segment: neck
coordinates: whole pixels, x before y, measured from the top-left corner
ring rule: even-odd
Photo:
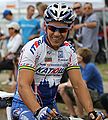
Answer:
[[[13,38],[16,36],[16,33],[15,32],[14,34],[10,36]]]
[[[32,19],[32,16],[28,15],[27,14],[27,19]]]

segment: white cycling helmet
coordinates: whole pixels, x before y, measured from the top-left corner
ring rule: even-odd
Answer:
[[[73,23],[76,17],[76,15],[70,7],[69,7],[64,3],[55,3],[53,4],[48,6],[46,10],[45,11],[44,15],[44,19],[46,22],[55,21],[60,21],[64,23],[71,24]]]

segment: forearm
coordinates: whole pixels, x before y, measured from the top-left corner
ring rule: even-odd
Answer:
[[[40,106],[37,101],[36,98],[36,97],[33,93],[33,89],[32,91],[31,86],[27,85],[19,85],[18,88],[19,93],[23,101],[28,108],[33,112],[35,112],[38,108],[39,110]]]
[[[20,71],[19,69],[18,78],[18,90],[21,97],[25,105],[33,112],[35,112],[38,108],[39,110],[40,106],[37,101],[31,86],[33,82],[34,75],[34,71],[25,69],[21,69]]]
[[[78,99],[82,105],[85,109],[87,113],[88,113],[94,110],[93,107],[92,101],[88,90],[85,83],[83,82],[81,82],[76,88],[74,87],[75,92],[78,98]]]
[[[82,76],[79,70],[77,68],[76,70],[72,70],[68,71],[70,80],[72,84],[74,90],[76,94],[76,96],[77,96],[80,103],[84,108],[86,111],[88,113],[92,111],[93,111],[93,106],[91,98],[89,93],[87,87],[82,78]]]

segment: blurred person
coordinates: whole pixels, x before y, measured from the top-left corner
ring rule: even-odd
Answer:
[[[95,58],[99,50],[99,46],[97,38],[99,29],[99,20],[96,15],[93,11],[93,8],[92,3],[86,2],[83,7],[83,14],[85,15],[84,22],[84,23],[77,25],[73,28],[78,29],[82,29],[81,32],[81,42],[84,48],[85,47],[91,49],[91,50],[93,53],[92,61],[95,62]]]
[[[72,8],[74,12],[75,12],[77,16],[74,23],[74,28],[75,26],[75,25],[83,23],[84,19],[83,8],[81,3],[80,2],[76,2],[74,3]],[[74,37],[73,35],[74,39],[75,39],[80,42],[82,41],[80,41],[81,33],[81,29],[77,29],[76,31],[75,29]]]
[[[74,22],[74,26],[73,25],[69,33],[69,37],[68,37],[67,41],[70,42],[70,45],[71,43],[76,50],[78,47],[78,45],[76,43],[76,39],[78,42],[77,43],[80,41],[79,38],[79,37],[81,33],[80,34],[80,29],[76,30],[72,29],[74,28],[75,25],[82,23],[83,18],[82,9],[82,5],[80,2],[76,2],[74,3],[72,8],[76,15],[75,21]],[[67,73],[65,70],[62,78],[61,81],[64,82],[68,81],[68,77],[69,78]]]
[[[65,41],[67,39],[69,30],[75,19],[75,15],[71,8],[69,7],[64,3],[54,3],[50,5],[49,5],[46,10],[44,16],[45,23],[44,26],[46,31],[46,35],[34,39],[27,43],[23,48],[21,53],[19,62],[18,81],[18,85],[13,99],[12,106],[12,115],[13,119],[17,119],[19,120],[23,119],[34,120],[36,119],[41,120],[50,120],[54,117],[59,113],[56,103],[55,99],[57,91],[58,86],[60,83],[61,78],[63,73],[65,69],[65,67],[68,72],[69,78],[80,101],[87,112],[90,119],[94,120],[101,120],[101,115],[98,115],[94,110],[90,96],[86,86],[85,85],[82,79],[82,78],[77,61],[77,58],[76,53],[73,47],[69,43]],[[35,83],[35,90],[33,91],[32,87],[31,87],[33,80]],[[85,101],[86,98],[86,103]]]
[[[15,21],[14,18],[12,11],[8,9],[5,9],[2,14],[3,14],[3,19],[1,21],[1,30],[3,31],[3,35],[1,37],[0,35],[0,39],[2,43],[1,49],[2,47],[1,52],[1,58],[3,58],[7,55],[8,51],[7,44],[10,37],[9,34],[7,27],[7,25],[14,21]],[[12,72],[9,73],[10,75],[9,79],[11,80],[12,78]]]
[[[3,39],[1,40],[9,38],[8,30],[7,29],[7,25],[12,22],[14,21],[13,14],[14,13],[10,12],[12,11],[7,9],[3,11],[3,17],[5,21],[4,20],[4,25],[2,22],[3,26],[0,28],[4,31],[2,32],[6,32],[4,33],[5,35],[1,37],[0,38],[1,39]],[[5,22],[6,22],[6,23],[5,24]]]
[[[36,5],[36,7],[38,11],[39,14],[38,15],[36,18],[40,20],[40,24],[41,28],[40,32],[40,36],[45,34],[44,25],[44,12],[46,9],[48,5],[44,3],[40,2],[39,1]]]
[[[26,44],[26,43],[34,38],[39,37],[40,33],[39,31],[40,29],[40,24],[39,19],[38,21],[35,17],[34,19],[33,16],[35,12],[35,7],[33,5],[29,5],[27,8],[27,14],[25,18],[21,18],[18,22],[20,26],[21,30],[22,39],[23,41],[23,45]]]
[[[78,62],[80,66],[80,68],[84,82],[85,82],[92,98],[92,100],[94,103],[97,99],[98,101],[101,95],[102,95],[104,91],[103,88],[103,84],[102,77],[98,69],[94,63],[90,62],[92,57],[92,53],[90,49],[86,48],[78,48],[77,52],[77,56]],[[63,83],[59,85],[58,90],[64,101],[64,102],[67,106],[69,110],[70,114],[71,115],[76,116],[78,114],[78,116],[83,117],[84,117],[83,108],[81,104],[79,103],[79,99],[77,98],[75,94],[74,95],[76,99],[76,101],[78,113],[76,113],[76,111],[75,111],[73,106],[72,103],[71,99],[66,91],[66,87],[67,87],[71,90],[69,91],[72,92],[72,88],[73,88],[70,82],[70,80],[68,80],[68,82]]]
[[[4,10],[2,14],[3,14],[3,20],[1,20],[1,30],[3,31],[3,35],[1,37],[0,35],[0,40],[5,40],[1,42],[3,42],[2,47],[2,56],[0,57],[4,57],[7,53],[7,49],[6,45],[7,47],[7,42],[9,38],[9,35],[7,27],[8,24],[14,21],[13,12],[12,14],[11,10],[8,9]]]
[[[17,51],[20,46],[21,44],[22,46],[22,38],[20,34],[19,35],[20,27],[18,24],[19,23],[13,22],[12,22],[6,27],[8,27],[9,35],[10,36],[9,40],[7,44],[7,48],[8,50],[7,55],[2,59],[4,60],[0,61],[0,71],[5,70],[12,70],[13,73],[14,71],[14,66],[15,68],[13,61],[13,60],[15,57],[15,55]],[[12,83],[12,78],[11,76],[8,80],[4,81],[1,83],[2,85],[7,84],[11,85],[13,82]],[[16,79],[14,75],[14,81]]]

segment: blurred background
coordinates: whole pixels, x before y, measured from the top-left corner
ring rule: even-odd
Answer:
[[[2,21],[3,17],[3,12],[6,8],[7,9],[11,10],[16,20],[22,17],[26,16],[27,12],[26,9],[28,5],[33,5],[35,6],[37,2],[42,2],[46,4],[50,4],[54,2],[66,2],[70,7],[72,6],[74,2],[81,2],[83,5],[86,2],[91,2],[93,5],[94,10],[96,13],[99,19],[100,23],[98,37],[100,49],[98,56],[96,59],[97,66],[99,69],[102,75],[104,83],[104,88],[106,93],[108,93],[108,0],[61,0],[50,0],[52,1],[46,0],[0,0],[0,27],[2,28],[4,25],[4,21]],[[13,86],[3,85],[3,86],[0,84],[0,90],[6,91],[9,92],[13,92],[15,89],[13,84]],[[3,81],[9,78],[8,77],[9,72],[7,71],[2,71],[4,72],[0,72],[0,83]],[[3,109],[0,109],[0,120],[6,120],[6,115],[4,107]],[[59,104],[60,109],[62,112],[67,114],[68,113],[65,109],[64,105]],[[36,10],[34,16],[32,17],[37,17],[39,13],[38,14],[38,10]]]
[[[77,1],[77,2],[81,2],[83,4],[86,2],[91,2],[93,4],[93,8],[96,13],[98,16],[100,23],[100,27],[99,34],[98,36],[100,45],[102,48],[102,52],[100,56],[101,56],[102,61],[101,60],[98,62],[102,63],[101,62],[105,62],[105,60],[108,64],[108,0],[66,0],[60,1],[62,0],[56,0],[57,3],[58,2],[66,2],[71,8],[73,4],[73,3]],[[26,16],[26,10],[27,6],[31,4],[32,5],[36,5],[37,2],[42,2],[46,4],[50,4],[54,2],[55,2],[55,0],[50,0],[52,1],[46,0],[0,0],[0,23],[1,29],[3,25],[2,22],[2,14],[5,9],[10,9],[14,15],[14,16],[16,20],[24,16]],[[36,9],[34,17],[38,16],[38,12]]]

